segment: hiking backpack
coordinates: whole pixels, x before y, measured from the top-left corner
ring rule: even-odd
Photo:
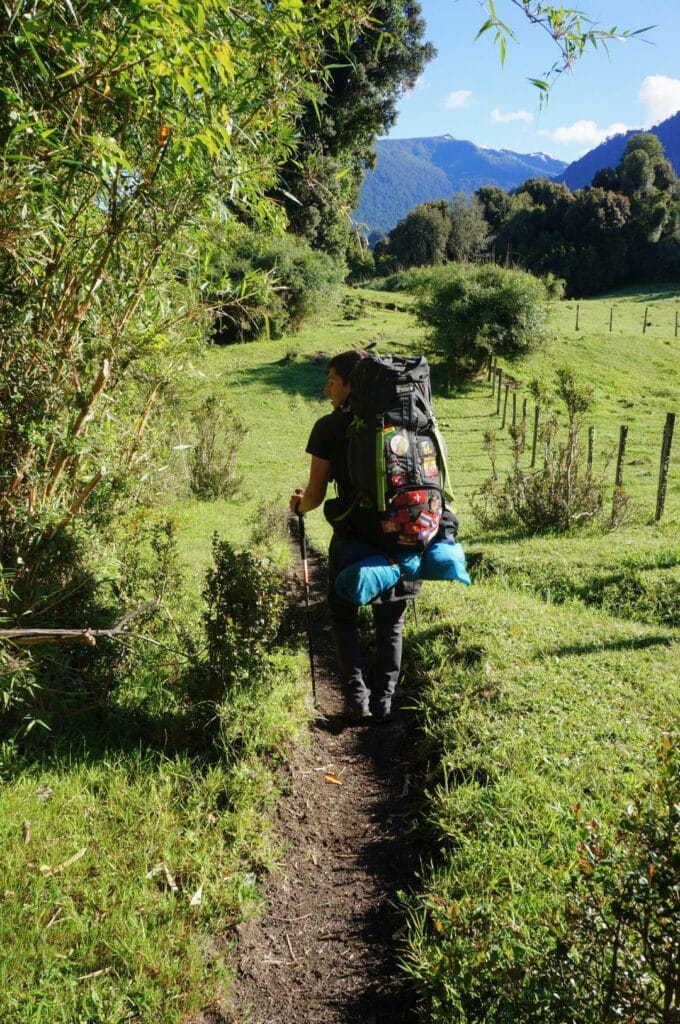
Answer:
[[[356,532],[384,549],[409,548],[422,551],[438,531],[446,497],[451,497],[447,476],[445,443],[438,430],[433,410],[429,367],[425,357],[378,356],[371,354],[356,364],[349,376],[350,392],[348,404],[354,416],[347,432],[347,469],[356,496],[345,517]]]

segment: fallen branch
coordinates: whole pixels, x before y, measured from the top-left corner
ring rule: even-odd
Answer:
[[[159,608],[160,604],[159,600],[151,600],[125,615],[112,627],[104,629],[83,628],[79,629],[39,628],[26,628],[0,629],[0,639],[5,639],[22,646],[28,646],[53,643],[76,644],[95,646],[98,639],[103,638],[115,638],[123,632],[123,627],[129,622],[150,610]]]

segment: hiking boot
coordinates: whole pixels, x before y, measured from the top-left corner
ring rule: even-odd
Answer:
[[[349,721],[354,722],[359,722],[366,721],[372,718],[372,711],[367,707],[352,705],[348,705],[346,711],[346,716]]]
[[[383,699],[371,705],[371,711],[372,719],[375,724],[387,724],[392,721],[391,698]]]

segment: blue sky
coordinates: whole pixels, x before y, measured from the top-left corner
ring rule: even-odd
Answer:
[[[545,106],[539,110],[539,92],[527,79],[542,77],[559,56],[556,46],[541,28],[531,26],[509,0],[496,0],[497,14],[516,30],[517,41],[510,44],[504,67],[490,33],[474,41],[486,13],[479,0],[420,0],[427,27],[426,38],[436,46],[439,55],[427,65],[415,88],[400,101],[398,121],[388,137],[405,138],[450,135],[488,148],[513,150],[521,153],[544,152],[570,163],[611,135],[633,128],[645,130],[680,110],[680,0],[574,0],[573,4],[607,28],[634,29],[654,25],[643,38],[610,42],[608,55],[603,49],[588,53],[570,73],[560,75]]]

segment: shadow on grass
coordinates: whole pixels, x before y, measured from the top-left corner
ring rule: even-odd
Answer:
[[[583,644],[563,645],[544,650],[534,656],[536,660],[543,660],[547,657],[566,657],[574,655],[585,655],[609,651],[627,651],[642,650],[659,646],[671,647],[679,639],[670,635],[659,634],[648,637],[598,641]]]
[[[344,350],[340,341],[331,351],[321,350],[313,354],[293,355],[288,353],[276,361],[243,370],[241,379],[247,383],[277,389],[292,396],[300,396],[308,400],[323,400],[323,390],[326,380],[327,364],[334,353]]]
[[[291,395],[301,396],[308,400],[323,399],[323,390],[326,380],[327,364],[334,355],[347,350],[341,338],[336,343],[310,354],[296,354],[293,346],[280,358],[270,363],[244,369],[241,378],[245,382],[276,389]],[[431,352],[422,350],[430,364],[432,389],[436,404],[437,397],[458,399],[473,395],[478,398],[479,380],[467,378],[452,379],[443,363],[436,361]],[[494,414],[476,414],[470,418],[485,419]],[[385,349],[379,354],[388,355],[389,346],[380,346]],[[414,350],[411,354],[419,354]]]
[[[40,770],[75,765],[96,765],[115,755],[143,753],[146,758],[162,761],[182,755],[208,767],[225,756],[216,743],[211,742],[210,731],[203,722],[200,726],[195,718],[173,713],[149,714],[133,707],[125,708],[114,705],[73,710],[67,717],[52,719],[49,733],[36,726],[29,735],[16,740],[16,761],[13,769],[4,769],[5,777],[25,771],[29,767]]]

